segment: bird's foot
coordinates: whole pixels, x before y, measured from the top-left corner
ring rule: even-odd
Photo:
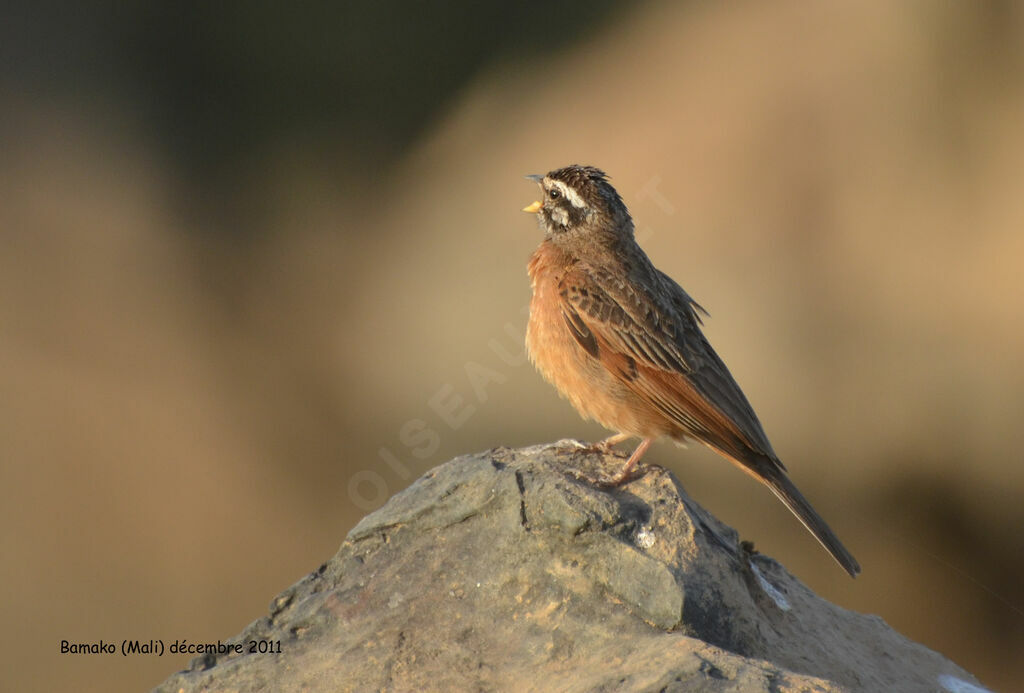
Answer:
[[[647,471],[646,467],[635,466],[630,469],[624,469],[618,473],[613,475],[602,474],[596,478],[588,479],[593,485],[605,488],[616,488],[636,479],[641,478]]]
[[[631,436],[627,434],[617,434],[588,446],[586,449],[603,454],[610,454],[613,450],[614,446],[630,438]]]
[[[629,481],[642,475],[637,468],[639,461],[653,442],[651,438],[645,438],[637,447],[617,474],[611,475],[602,474],[595,478],[583,477],[592,484],[607,488],[612,488],[620,486]],[[620,434],[600,442],[594,447],[605,446],[609,447],[624,440],[630,436]]]

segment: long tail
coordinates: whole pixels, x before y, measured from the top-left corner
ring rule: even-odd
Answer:
[[[787,506],[832,556],[853,578],[862,571],[859,564],[823,519],[782,471],[777,472],[758,477]]]

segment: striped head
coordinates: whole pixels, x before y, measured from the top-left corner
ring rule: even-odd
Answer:
[[[546,232],[546,236],[558,245],[575,246],[582,242],[615,241],[625,235],[631,238],[633,234],[633,224],[625,205],[603,171],[591,166],[572,165],[541,175],[526,176],[539,184],[543,197],[522,210],[537,214],[539,222]]]

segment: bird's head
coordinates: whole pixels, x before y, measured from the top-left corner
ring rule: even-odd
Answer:
[[[524,208],[525,212],[536,213],[548,239],[560,246],[570,249],[585,244],[611,244],[633,236],[633,225],[628,210],[602,170],[591,166],[572,165],[541,175],[526,176],[539,184],[542,194],[541,199]]]

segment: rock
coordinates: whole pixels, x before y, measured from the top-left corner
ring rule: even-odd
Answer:
[[[753,691],[981,691],[975,679],[950,661],[896,633],[879,618],[850,612],[819,598],[774,560],[747,550],[732,531],[693,502],[670,473],[657,467],[617,489],[604,489],[585,481],[621,466],[621,458],[585,450],[572,440],[553,445],[492,451],[458,458],[434,469],[356,525],[332,560],[275,598],[267,615],[228,642],[242,644],[244,652],[196,658],[188,671],[172,675],[156,691],[514,690]],[[248,653],[250,640],[267,643],[281,654]]]

